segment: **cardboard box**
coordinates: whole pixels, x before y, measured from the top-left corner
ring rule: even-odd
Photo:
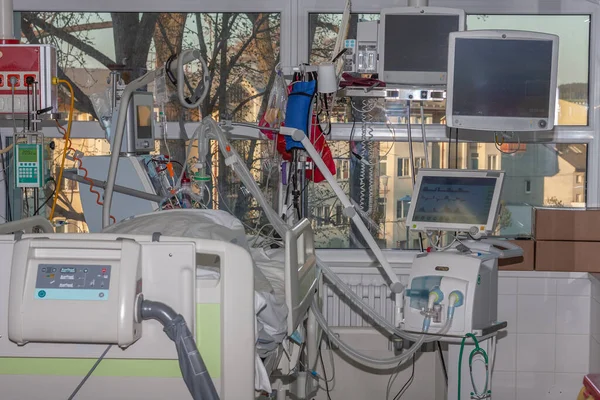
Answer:
[[[558,208],[552,209],[536,208],[534,211],[534,236],[536,240],[549,241],[584,241],[593,242],[600,241],[600,209],[574,209]]]
[[[524,253],[522,257],[517,258],[503,259],[498,259],[499,270],[510,271],[521,271],[534,270],[535,264],[535,240],[511,240],[509,242],[522,248]]]
[[[535,269],[541,271],[587,272],[600,272],[600,242],[584,242],[562,241],[536,241],[535,260]]]

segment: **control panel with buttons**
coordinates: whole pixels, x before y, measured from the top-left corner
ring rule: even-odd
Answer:
[[[41,188],[44,182],[43,177],[43,159],[42,161],[43,150],[41,144],[17,144],[15,147],[15,181],[17,187],[28,188]]]
[[[39,264],[38,269],[34,294],[34,298],[40,300],[71,300],[104,301],[108,300],[109,294],[111,271],[111,265],[69,265],[47,264]]]

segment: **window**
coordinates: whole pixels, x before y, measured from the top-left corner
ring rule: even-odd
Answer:
[[[349,179],[350,161],[347,159],[336,159],[335,164],[336,162],[336,177],[338,181],[343,180],[347,180]]]
[[[584,126],[588,124],[589,90],[589,54],[591,17],[587,15],[576,15],[563,14],[559,15],[468,15],[466,19],[467,29],[471,30],[492,29],[503,29],[544,32],[559,36],[558,103],[557,112],[558,116],[557,125]],[[337,29],[343,15],[330,13],[315,13],[309,15],[309,59],[312,64],[330,60],[338,33]],[[376,122],[386,123],[386,114],[392,122],[405,123],[404,111],[399,113],[394,101],[377,100],[377,105],[386,112],[370,114]],[[424,116],[427,124],[445,124],[445,102],[424,102]],[[357,23],[360,21],[379,20],[379,14],[353,14],[350,20],[349,39],[356,39]],[[336,118],[340,122],[352,122],[352,115],[344,103],[338,101],[335,107]],[[420,123],[420,115],[415,115],[411,122]]]
[[[576,176],[576,183],[578,184],[582,184],[583,182],[583,175],[579,174],[577,175]]]
[[[458,158],[464,160],[464,167],[471,166],[471,159],[479,159],[481,169],[489,163],[506,172],[501,200],[503,204],[498,221],[497,230],[501,235],[531,235],[531,218],[532,206],[584,207],[586,203],[585,187],[587,162],[587,145],[570,143],[551,144],[531,143],[521,145],[521,151],[513,154],[504,154],[492,143],[458,143]],[[358,204],[362,196],[365,200],[363,211],[380,227],[385,216],[386,245],[395,247],[398,242],[411,247],[416,236],[407,233],[406,218],[412,199],[413,191],[411,179],[388,179],[385,194],[376,168],[365,176],[365,186],[360,186],[359,162],[353,158],[350,163],[350,177],[340,185],[351,199]],[[336,197],[326,183],[309,184],[308,194],[311,207],[331,205],[336,212],[335,225],[327,228],[328,239],[316,238],[316,247],[334,246],[329,238],[334,237],[341,238],[344,245],[352,248],[365,247],[355,239],[356,235],[351,221],[344,223],[341,208],[337,210]],[[406,142],[381,142],[387,144],[379,147],[375,152],[396,161],[400,167],[400,173],[408,169],[409,147]],[[442,168],[447,165],[448,141],[428,143],[431,168]],[[338,141],[333,157],[345,157],[350,151],[350,143]],[[576,184],[577,175],[582,175],[583,184]],[[382,214],[381,203],[389,205],[385,208],[387,215]],[[369,190],[369,182],[373,182],[373,191]],[[373,195],[373,205],[367,200]],[[375,156],[372,162],[378,162]]]
[[[415,165],[415,175],[417,174],[420,168],[426,168],[426,161],[424,157],[415,157],[414,163]]]
[[[386,198],[384,197],[379,197],[378,200],[378,207],[377,211],[382,220],[385,218],[385,214]]]
[[[404,219],[407,217],[410,204],[405,200],[397,200],[396,205],[396,218],[397,220]]]
[[[323,218],[323,224],[326,225],[331,225],[330,218],[330,206],[326,206],[324,207]]]
[[[479,159],[477,158],[472,158],[471,161],[471,169],[475,170],[479,169]]]
[[[495,155],[488,155],[487,160],[487,169],[490,170],[500,170],[500,167],[498,161],[498,155],[494,154]]]
[[[400,177],[409,177],[410,175],[410,165],[409,158],[398,158],[397,161],[397,176]]]
[[[200,112],[183,109],[176,100],[170,101],[165,108],[168,121],[178,121],[181,112],[186,120],[197,120],[202,116],[212,115],[218,118],[226,117],[241,121],[257,121],[259,111],[267,102],[275,66],[279,59],[280,13],[149,13],[41,12],[26,12],[20,14],[23,41],[31,43],[50,43],[56,45],[58,52],[59,76],[65,76],[75,85],[76,97],[77,119],[85,121],[96,115],[89,97],[95,93],[104,93],[107,87],[106,80],[111,69],[121,70],[125,83],[140,76],[147,70],[162,66],[176,48],[200,48],[209,66],[212,81],[208,101],[203,102]],[[190,64],[186,86],[188,93],[194,91],[199,81],[201,72],[196,64]],[[59,98],[60,110],[64,112],[69,99],[66,91],[61,90]],[[221,104],[221,99],[227,99],[226,104]]]

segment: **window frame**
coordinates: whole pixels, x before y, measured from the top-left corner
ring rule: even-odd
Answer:
[[[595,62],[600,56],[600,7],[590,2],[575,2],[567,0],[560,0],[556,2],[542,2],[534,0],[525,0],[521,2],[475,2],[464,0],[454,0],[444,4],[445,7],[465,9],[466,14],[537,15],[576,15],[587,14],[591,16],[588,74],[588,99],[589,109],[587,126],[556,126],[553,131],[546,133],[536,133],[534,142],[525,138],[522,142],[569,143],[579,143],[588,145],[586,191],[586,206],[591,207],[600,207],[600,107],[594,106],[600,103],[600,63]],[[334,0],[297,0],[300,20],[296,36],[298,40],[298,60],[305,63],[308,59],[309,13],[341,13],[340,4]],[[395,136],[384,126],[374,126],[374,140],[383,141],[393,140],[403,142],[409,141],[406,125],[394,125]],[[352,13],[378,13],[382,8],[398,6],[393,0],[385,0],[375,3],[365,0],[353,0],[352,5]],[[428,141],[433,142],[447,141],[446,127],[441,125],[427,125],[425,128]],[[352,124],[342,124],[336,123],[331,134],[331,140],[349,140]],[[481,141],[481,134],[475,131],[461,130],[462,141]],[[413,141],[421,144],[423,139],[420,125],[413,125],[412,130]]]
[[[200,11],[198,4],[183,0],[170,1],[168,7],[159,0],[133,0],[126,2],[113,0],[92,4],[78,0],[49,0],[43,3],[38,0],[14,0],[14,10],[33,11],[40,10],[94,12],[275,12],[281,13],[280,61],[284,65],[294,65],[308,60],[308,35],[309,13],[342,12],[339,0],[231,0],[202,4]],[[552,143],[583,143],[588,145],[586,184],[586,204],[590,207],[600,207],[600,107],[595,107],[600,101],[600,63],[595,62],[600,56],[600,7],[590,2],[579,2],[560,0],[556,2],[532,0],[525,0],[521,2],[475,2],[464,0],[446,2],[445,7],[463,8],[467,14],[529,14],[533,15],[556,14],[591,14],[589,65],[589,109],[588,126],[557,126],[553,132],[535,135],[540,141],[548,140]],[[72,138],[104,138],[104,132],[96,122],[73,122]],[[407,142],[408,138],[406,126],[394,125],[395,136],[384,126],[374,126],[374,140]],[[382,8],[396,6],[395,0],[383,0],[377,3],[366,0],[353,0],[353,13],[378,13]],[[428,141],[433,142],[447,141],[446,127],[439,125],[430,125],[425,127]],[[335,123],[329,140],[349,141],[352,124],[339,124]],[[236,126],[232,131],[233,139],[259,139],[261,134],[255,129]],[[416,125],[412,129],[413,140],[419,145],[423,137],[420,126]],[[169,138],[176,138],[179,130],[176,121],[168,124]],[[45,137],[60,137],[54,127],[43,128]],[[461,131],[462,141],[477,137],[477,132]],[[192,134],[199,123],[190,122],[185,124],[188,135]],[[8,131],[4,130],[2,138],[9,136]],[[4,190],[0,186],[0,197]],[[0,203],[5,202],[2,195]],[[350,252],[359,250],[346,250]]]

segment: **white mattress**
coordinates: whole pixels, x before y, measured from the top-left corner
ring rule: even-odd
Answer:
[[[188,210],[168,210],[137,216],[120,222],[105,229],[105,233],[151,234],[158,232],[164,235],[222,240],[237,244],[249,250],[254,262],[254,274],[256,326],[256,343],[257,353],[255,386],[257,390],[271,391],[269,376],[261,360],[272,354],[287,336],[287,319],[288,311],[285,301],[284,266],[284,249],[249,249],[242,223],[230,214],[219,210],[204,210],[190,209]],[[197,279],[219,279],[219,269],[208,265],[200,265],[197,271]]]

